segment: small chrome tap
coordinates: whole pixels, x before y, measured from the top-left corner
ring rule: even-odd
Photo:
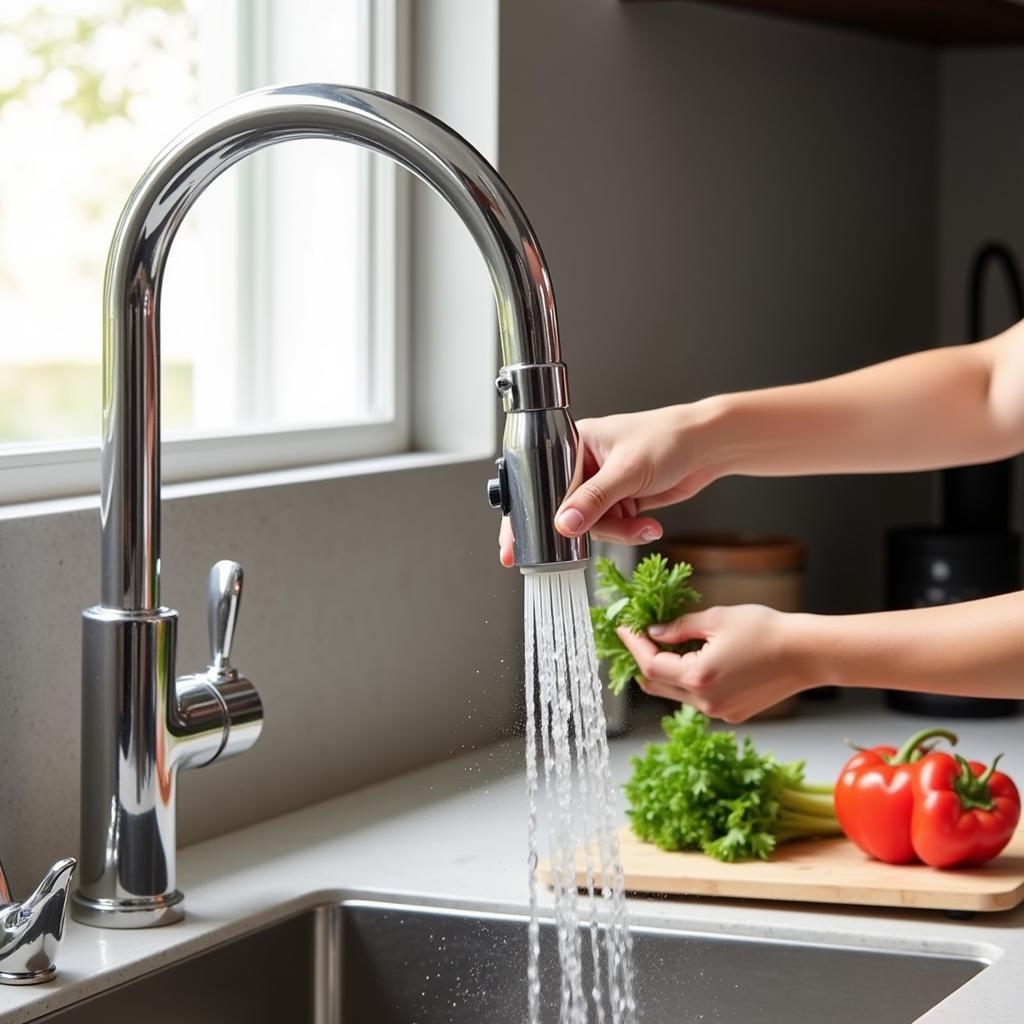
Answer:
[[[69,886],[76,867],[76,859],[67,858],[54,865],[32,895],[22,903],[13,902],[4,869],[0,863],[0,984],[29,985],[51,981],[56,975],[56,957],[63,935]]]
[[[261,89],[238,97],[191,125],[156,157],[127,200],[110,246],[104,288],[104,390],[101,493],[102,557],[101,603],[83,613],[81,884],[73,899],[73,915],[87,924],[146,928],[182,918],[182,895],[175,887],[175,799],[177,771],[248,749],[259,734],[263,713],[254,687],[230,666],[229,655],[241,578],[240,568],[218,562],[211,577],[212,662],[206,672],[174,680],[177,613],[160,605],[160,294],[167,255],[183,218],[210,183],[231,165],[272,144],[305,138],[336,139],[388,156],[432,187],[457,213],[482,251],[494,289],[503,362],[496,384],[506,413],[502,460],[488,495],[512,520],[516,564],[525,572],[582,566],[588,556],[588,538],[562,538],[552,521],[576,471],[577,432],[570,416],[566,366],[562,363],[553,290],[539,242],[521,207],[498,173],[471,145],[431,115],[380,92],[329,84],[308,84]]]

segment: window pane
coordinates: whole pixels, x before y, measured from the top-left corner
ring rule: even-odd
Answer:
[[[361,236],[367,211],[369,154],[355,147],[324,140],[303,140],[255,155],[255,176],[266,188],[252,197],[272,211],[264,248],[256,250],[256,276],[270,286],[263,296],[254,296],[255,311],[266,319],[251,324],[253,343],[262,348],[258,362],[263,377],[254,381],[252,416],[275,423],[309,425],[333,419],[361,420],[370,417],[366,360],[367,328],[365,316],[369,289],[367,245]],[[366,83],[364,34],[358,2],[277,5],[267,29],[274,39],[269,64],[255,75],[253,85],[308,81]],[[257,283],[242,281],[243,296]]]
[[[197,114],[197,29],[194,14],[184,1],[124,3],[6,0],[0,13],[0,400],[0,441],[66,438],[98,434],[101,278],[107,247],[122,202],[148,160],[166,140],[167,125],[185,123]],[[168,419],[187,423],[191,398],[191,366],[179,357],[167,359]]]
[[[225,0],[5,0],[0,5],[0,443],[96,438],[99,428],[102,274],[111,235],[125,198],[148,162],[172,137],[204,111],[248,87],[284,81],[318,80],[358,82],[365,79],[366,27],[360,22],[358,0],[313,0],[297,5]],[[186,218],[171,250],[162,305],[163,421],[170,435],[370,420],[366,314],[368,303],[365,158],[350,146],[310,142],[290,144],[231,169],[209,188]],[[250,24],[258,9],[265,21]]]

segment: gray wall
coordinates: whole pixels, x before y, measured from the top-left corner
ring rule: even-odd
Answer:
[[[934,51],[775,19],[684,3],[621,4],[616,0],[520,0],[502,5],[501,155],[503,172],[527,207],[551,263],[577,415],[593,415],[683,401],[718,392],[816,378],[926,346],[932,339],[937,64]],[[931,500],[927,477],[901,477],[787,481],[726,480],[663,519],[672,528],[744,528],[792,531],[810,541],[809,606],[825,611],[871,608],[879,601],[881,540],[886,525],[923,518]]]
[[[1006,49],[948,52],[941,57],[940,71],[939,228],[937,309],[941,339],[950,344],[965,340],[967,313],[967,283],[969,262],[980,244],[996,239],[1009,243],[1024,262],[1024,127],[1021,112],[1024,101],[1024,47]],[[1007,325],[1009,315],[1001,275],[992,275],[988,294],[989,330],[993,332]]]
[[[521,658],[521,604],[519,576],[496,566],[495,517],[480,499],[487,463],[402,471],[164,501],[163,602],[181,612],[178,672],[199,671],[208,661],[203,593],[207,569],[219,557],[234,557],[247,569],[234,661],[257,683],[265,704],[266,728],[258,744],[241,758],[180,776],[179,837],[183,845],[300,807],[491,740],[516,725],[519,687],[515,670]],[[79,613],[98,599],[99,512],[94,508],[49,517],[0,521],[0,695],[0,856],[23,896],[54,860],[78,848]]]
[[[944,53],[940,62],[939,234],[936,306],[940,336],[943,343],[959,343],[966,339],[968,308],[968,276],[971,259],[979,246],[994,239],[1008,244],[1024,263],[1024,132],[1020,125],[1024,91],[1024,47]],[[1004,328],[1015,318],[1000,272],[988,277],[983,328],[988,335]],[[1014,517],[1018,529],[1024,528],[1024,459],[1015,460],[1016,494]]]

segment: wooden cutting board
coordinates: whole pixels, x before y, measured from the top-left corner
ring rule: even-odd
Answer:
[[[618,832],[626,890],[633,893],[686,896],[696,895],[747,899],[796,901],[972,912],[1008,910],[1024,901],[1024,827],[1020,828],[1002,855],[982,868],[941,870],[921,865],[889,865],[870,859],[845,838],[800,841],[782,844],[769,860],[724,863],[699,853],[666,852],[638,840],[627,825]],[[587,885],[582,850],[577,852],[577,884],[582,888]],[[541,880],[550,887],[552,880],[549,860],[543,860],[538,868]]]

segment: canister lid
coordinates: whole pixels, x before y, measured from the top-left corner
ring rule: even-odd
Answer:
[[[775,572],[802,569],[805,559],[805,544],[801,539],[786,535],[745,532],[701,532],[665,538],[656,548],[673,562],[684,561],[690,563],[700,572]]]

